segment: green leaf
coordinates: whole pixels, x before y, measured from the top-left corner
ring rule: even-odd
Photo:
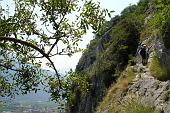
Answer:
[[[38,68],[42,67],[41,66],[41,64],[39,63],[35,63],[35,67]]]

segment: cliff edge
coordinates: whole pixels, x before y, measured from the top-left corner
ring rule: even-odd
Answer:
[[[170,12],[170,0],[140,0],[138,4],[129,6],[123,10],[120,16],[116,16],[108,22],[103,30],[103,35],[96,35],[94,39],[90,43],[87,47],[82,56],[76,68],[76,72],[82,74],[88,78],[89,86],[88,92],[84,95],[78,90],[71,90],[74,96],[72,105],[69,106],[69,113],[94,113],[92,112],[100,113],[134,113],[140,111],[139,113],[153,113],[157,112],[162,113],[170,113],[169,105],[170,107],[170,87],[169,83],[170,77]],[[143,44],[147,45],[147,51],[148,55],[147,60],[147,64],[143,65],[141,62],[141,56],[139,55],[138,48]],[[131,110],[138,110],[136,111],[129,111]]]

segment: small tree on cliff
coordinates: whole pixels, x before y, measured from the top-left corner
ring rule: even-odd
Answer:
[[[82,37],[86,33],[89,28],[92,28],[94,33],[100,33],[105,20],[106,15],[111,14],[106,10],[101,8],[99,3],[95,3],[90,0],[13,0],[15,7],[13,11],[9,10],[5,10],[0,6],[0,69],[0,96],[12,96],[19,93],[24,94],[28,94],[31,90],[36,92],[39,90],[37,86],[41,84],[45,87],[48,87],[49,91],[52,95],[53,99],[57,100],[59,98],[64,94],[60,92],[65,89],[67,83],[63,83],[59,74],[51,58],[57,55],[71,55],[79,51],[78,44]],[[40,69],[42,62],[37,59],[46,58],[48,61],[47,65],[55,71],[55,76],[46,76]],[[64,46],[58,47],[60,43]]]

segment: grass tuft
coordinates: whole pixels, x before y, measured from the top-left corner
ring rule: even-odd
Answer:
[[[138,96],[131,96],[127,99],[126,100],[123,107],[122,106],[123,112],[121,113],[154,113],[154,108],[150,106],[142,104],[140,98],[139,100]]]

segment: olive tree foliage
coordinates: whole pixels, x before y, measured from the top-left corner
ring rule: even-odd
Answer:
[[[6,10],[1,7],[0,12],[0,75],[0,96],[13,96],[16,94],[26,94],[32,91],[38,92],[38,86],[40,85],[48,88],[48,92],[52,94],[54,100],[56,100],[62,96],[64,91],[68,89],[66,84],[58,72],[51,58],[60,55],[68,55],[70,56],[75,53],[81,51],[78,47],[78,42],[82,40],[82,36],[86,34],[89,28],[92,28],[93,32],[100,35],[102,28],[105,23],[105,17],[111,13],[107,10],[100,7],[100,3],[95,3],[91,0],[12,0],[15,4],[15,10],[13,11]],[[42,71],[40,67],[42,63],[39,59],[46,58],[49,62],[45,64],[55,71],[54,77],[53,74],[49,76]],[[9,12],[14,12],[14,14],[10,14]]]

